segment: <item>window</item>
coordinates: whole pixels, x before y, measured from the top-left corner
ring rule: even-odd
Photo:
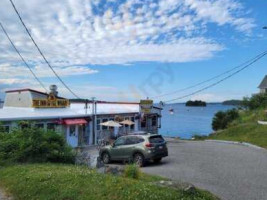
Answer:
[[[100,126],[101,120],[99,119],[97,119],[97,130],[100,130],[101,128],[101,124]]]
[[[129,145],[136,144],[144,142],[144,139],[142,137],[134,136],[128,136],[126,140],[126,144]]]
[[[162,136],[158,135],[156,136],[152,136],[149,138],[149,142],[152,143],[163,143],[165,141]]]
[[[145,120],[147,120],[145,116],[141,122],[141,128],[145,128],[146,126],[147,121]]]
[[[52,123],[47,123],[47,130],[54,131],[56,130],[56,124]]]
[[[76,129],[75,125],[71,125],[70,127],[69,134],[70,137],[73,136],[77,135],[74,133],[76,133]]]
[[[108,127],[106,126],[102,126],[102,130],[108,130]],[[103,119],[102,122],[103,123],[108,121],[108,119]]]
[[[157,126],[157,116],[153,116],[152,119],[152,126]]]
[[[39,129],[43,129],[44,128],[44,124],[42,123],[38,123],[33,126]]]
[[[22,129],[30,128],[30,125],[28,121],[22,121],[20,122],[19,123],[19,127]]]
[[[118,138],[115,142],[115,146],[118,146],[125,145],[125,141],[126,143],[125,138],[126,137],[122,137]]]
[[[129,127],[131,128],[129,129],[134,130],[134,124]],[[131,121],[134,122],[135,122],[135,121],[134,117],[131,117]]]

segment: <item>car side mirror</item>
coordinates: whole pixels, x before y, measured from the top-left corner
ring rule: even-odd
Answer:
[[[116,146],[114,142],[113,144],[110,145],[113,147],[115,147]]]

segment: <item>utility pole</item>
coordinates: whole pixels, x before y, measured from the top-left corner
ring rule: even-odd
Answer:
[[[93,97],[92,98],[92,122],[93,138],[93,143],[96,144],[97,144],[97,134],[96,125],[97,127],[96,118],[96,113],[97,115],[96,110],[96,103],[95,99],[97,98]]]

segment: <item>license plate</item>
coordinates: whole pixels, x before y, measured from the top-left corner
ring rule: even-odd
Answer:
[[[163,146],[159,146],[159,149],[163,149]]]

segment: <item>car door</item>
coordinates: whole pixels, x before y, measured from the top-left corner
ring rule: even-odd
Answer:
[[[112,155],[110,155],[112,160],[122,160],[123,158],[123,149],[126,143],[126,139],[125,137],[121,137],[119,138],[115,141],[113,146],[110,151],[110,154]]]
[[[136,147],[137,141],[137,137],[135,136],[127,136],[126,139],[125,143],[126,142],[123,148],[123,158],[124,160],[128,160],[132,158],[132,155]]]

